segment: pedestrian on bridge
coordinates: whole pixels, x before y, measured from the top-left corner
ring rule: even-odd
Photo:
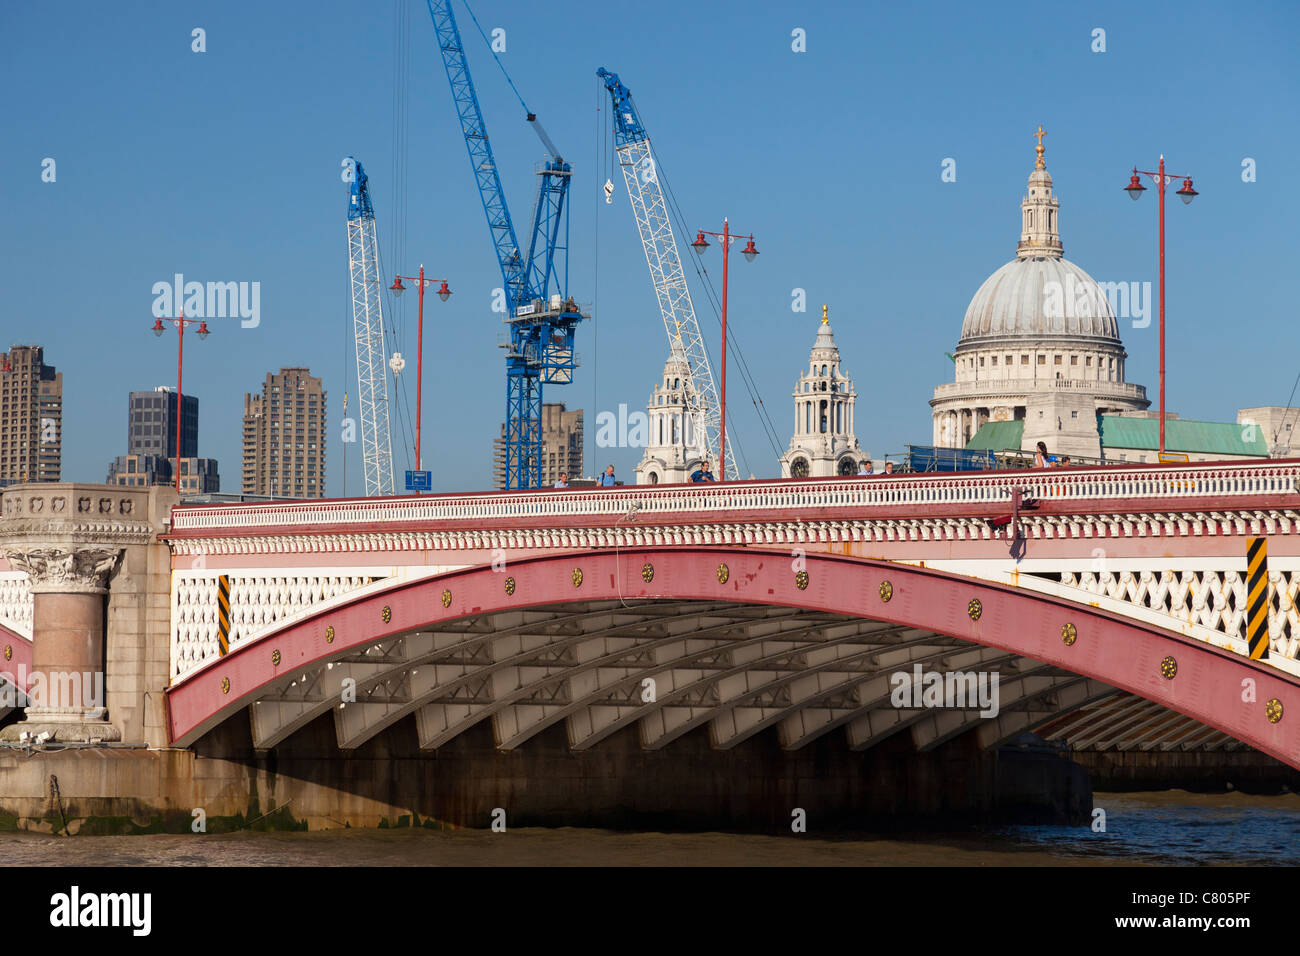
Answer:
[[[612,487],[616,485],[615,473],[613,464],[609,464],[601,477],[599,482],[601,486],[608,487]]]
[[[700,465],[690,476],[689,480],[693,483],[708,482],[713,482],[717,480],[709,468],[710,462],[705,459]]]
[[[1034,467],[1039,468],[1044,468],[1050,466],[1047,449],[1044,441],[1037,442],[1037,449],[1034,458]]]
[[[569,488],[567,472],[562,472],[553,487],[556,488]]]
[[[869,458],[860,463],[858,475],[863,476],[868,476],[873,474],[873,463]]]

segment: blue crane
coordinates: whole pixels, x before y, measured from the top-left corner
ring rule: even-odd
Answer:
[[[567,292],[568,211],[565,202],[572,174],[571,167],[559,155],[533,113],[527,114],[549,155],[540,168],[537,200],[526,256],[520,250],[450,0],[427,0],[465,142],[503,279],[508,336],[501,344],[506,350],[507,394],[505,446],[505,487],[513,490],[541,485],[542,441],[542,385],[571,383],[577,362],[574,346],[575,326],[585,317]]]

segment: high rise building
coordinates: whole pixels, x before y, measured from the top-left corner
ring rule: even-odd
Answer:
[[[128,455],[151,455],[172,459],[176,458],[176,420],[177,398],[175,390],[168,386],[160,386],[151,391],[130,392],[129,404]],[[198,457],[199,403],[197,397],[190,395],[181,397],[182,416],[180,437],[182,458]]]
[[[15,346],[7,353],[0,353],[0,482],[57,481],[61,480],[62,376],[55,368],[44,363],[42,346]]]
[[[116,457],[110,465],[107,484],[135,486],[162,485],[175,485],[174,465],[176,460],[158,456],[137,454]],[[182,495],[220,493],[220,481],[217,461],[211,458],[185,457],[180,460],[181,474],[181,491]]]
[[[278,373],[268,373],[260,395],[245,394],[243,425],[242,493],[282,497],[319,498],[325,496],[326,393],[319,378],[311,375],[309,369],[301,367],[282,367]]]
[[[129,400],[127,455],[116,457],[110,465],[106,481],[110,484],[131,486],[170,485],[175,483],[177,392],[169,386],[160,386],[151,391],[130,392]],[[181,494],[215,493],[220,491],[218,465],[216,459],[198,458],[198,434],[199,404],[196,396],[182,396],[180,400],[181,415]]]
[[[572,479],[582,475],[584,434],[583,410],[567,411],[563,403],[547,403],[542,407],[542,438],[541,487],[552,487],[563,472]],[[494,489],[504,490],[506,484],[505,451],[505,435],[506,427],[503,422],[499,436],[494,442]]]

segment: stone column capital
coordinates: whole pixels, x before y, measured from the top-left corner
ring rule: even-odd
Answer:
[[[29,574],[31,593],[78,593],[107,594],[107,580],[123,551],[120,547],[71,546],[67,548],[6,546],[0,549],[11,566]]]

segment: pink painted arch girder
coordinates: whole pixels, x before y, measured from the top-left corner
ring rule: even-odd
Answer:
[[[538,557],[512,563],[504,573],[480,566],[394,586],[296,621],[242,646],[188,675],[167,691],[169,733],[174,745],[187,746],[263,694],[268,686],[301,668],[316,665],[403,632],[500,611],[599,600],[733,601],[842,614],[925,630],[1022,655],[1129,691],[1207,724],[1300,769],[1300,679],[1259,661],[1096,607],[927,568],[875,560],[810,554],[801,559],[807,577],[797,576],[789,555],[732,548],[635,548]],[[1073,626],[1073,644],[1062,640],[1066,625]],[[512,594],[503,586],[507,575],[515,580]],[[642,571],[647,564],[654,569],[651,582]],[[890,600],[881,599],[885,581]]]

